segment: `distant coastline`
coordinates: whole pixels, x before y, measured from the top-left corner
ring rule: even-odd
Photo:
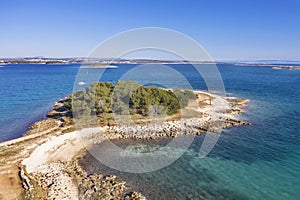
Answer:
[[[295,70],[300,70],[300,66],[274,66],[271,68],[276,69],[280,69]]]
[[[89,65],[84,65],[80,67],[83,68],[97,68],[95,69],[99,68],[101,69],[104,68],[118,68],[118,66],[112,65],[98,64],[91,64]]]
[[[0,58],[0,65],[3,64],[82,64],[83,66],[96,65],[120,64],[212,64],[216,62],[210,61],[197,61],[175,60],[165,60],[143,59],[121,59],[115,58],[117,59],[109,58],[38,58],[32,57],[34,58]]]
[[[300,65],[289,65],[277,64],[273,64],[257,63],[237,63],[233,65],[244,66],[249,66],[262,67],[260,66],[267,67],[271,67],[275,69],[280,69],[295,70],[300,70]]]
[[[0,65],[13,64],[50,64],[48,65],[55,64],[79,64],[83,68],[119,68],[113,64],[175,64],[196,64],[194,65],[201,64],[230,64],[238,66],[271,67],[277,69],[300,70],[300,61],[270,60],[244,61],[240,60],[216,61],[198,61],[176,60],[165,60],[143,59],[124,59],[102,58],[51,58],[28,57],[24,58],[0,58]]]

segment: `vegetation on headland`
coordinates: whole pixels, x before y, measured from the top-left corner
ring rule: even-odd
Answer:
[[[71,110],[75,119],[83,118],[84,120],[88,120],[90,116],[98,116],[98,118],[104,122],[108,122],[112,120],[115,115],[137,115],[141,117],[146,117],[153,114],[161,116],[162,115],[172,115],[177,113],[182,108],[186,107],[191,99],[196,99],[197,97],[194,91],[177,89],[165,89],[152,86],[144,86],[132,81],[119,81],[115,84],[108,82],[96,82],[91,84],[90,87],[83,91],[76,91],[70,96],[71,101],[64,102],[65,106],[70,110]]]
[[[116,139],[136,138],[141,139],[148,138],[153,139],[163,137],[175,137],[181,134],[187,135],[191,134],[195,135],[205,132],[210,127],[228,127],[244,125],[247,123],[227,116],[230,114],[239,114],[245,105],[247,100],[227,97],[221,97],[204,92],[200,92],[178,89],[166,89],[149,86],[142,86],[134,82],[127,82],[121,81],[115,84],[104,82],[93,83],[90,87],[83,91],[79,91],[55,103],[53,110],[49,112],[46,119],[33,124],[30,131],[22,138],[0,144],[0,166],[5,173],[0,178],[0,199],[11,196],[11,191],[20,191],[15,196],[23,196],[23,199],[49,199],[58,195],[72,195],[70,188],[74,187],[81,199],[85,199],[108,196],[122,196],[122,199],[144,199],[141,194],[126,189],[125,182],[113,176],[85,174],[81,167],[74,160],[70,161],[64,156],[66,152],[75,152],[81,148],[77,133],[73,130],[85,131],[80,129],[85,127],[74,127],[75,115],[84,119],[85,125],[91,125],[86,116],[94,114],[97,125],[110,125],[104,128],[107,138]],[[142,123],[136,123],[132,126],[114,126],[115,124],[109,122],[115,120],[115,113],[123,116],[140,117]],[[49,162],[41,164],[42,168],[36,168],[34,172],[28,171],[29,163],[23,163],[24,159],[30,158],[37,161],[43,160],[35,152],[41,152],[45,146],[44,152],[52,152],[50,156],[43,152],[42,156],[47,158]],[[163,122],[156,126],[148,123],[150,118],[159,120]],[[227,105],[225,109],[218,109],[221,100]],[[93,140],[101,141],[101,137],[94,136]],[[70,135],[63,140],[58,138],[66,136],[71,131]],[[208,116],[220,116],[212,119]],[[35,148],[45,145],[40,149]],[[108,123],[102,124],[103,120]],[[76,113],[78,109],[82,112]],[[39,157],[34,158],[33,154]],[[162,121],[161,117],[165,117]]]
[[[122,126],[118,127],[111,124],[106,130],[105,134],[110,138],[116,138],[145,137],[154,139],[161,137],[176,136],[178,132],[186,134],[196,134],[206,131],[206,125],[228,127],[245,125],[244,122],[234,119],[228,118],[228,114],[239,114],[247,102],[243,99],[217,97],[208,93],[177,89],[168,89],[156,88],[152,86],[142,86],[132,82],[123,82],[115,85],[111,83],[94,83],[88,89],[72,94],[69,98],[64,98],[55,103],[53,110],[48,114],[47,119],[37,122],[32,126],[30,131],[23,137],[7,143],[3,143],[0,147],[0,165],[4,173],[0,178],[0,197],[11,197],[11,191],[20,191],[14,196],[22,196],[26,199],[46,199],[58,195],[63,195],[70,190],[61,189],[65,186],[53,184],[48,185],[49,182],[64,183],[72,187],[75,185],[65,180],[74,181],[79,190],[79,196],[87,194],[91,197],[106,195],[105,191],[109,191],[109,195],[119,195],[121,192],[126,199],[143,199],[141,195],[135,192],[131,193],[124,191],[124,181],[119,180],[112,176],[88,175],[86,176],[80,173],[80,166],[68,165],[75,162],[59,161],[64,151],[70,152],[70,148],[79,149],[76,145],[76,132],[70,133],[75,137],[72,139],[66,139],[60,143],[56,143],[55,147],[55,151],[45,149],[46,152],[53,152],[53,156],[46,158],[51,160],[50,164],[43,165],[47,171],[41,173],[37,171],[32,174],[27,173],[26,165],[20,167],[20,163],[36,150],[36,146],[40,146],[44,143],[48,145],[55,138],[78,129],[74,125],[72,111],[77,108],[72,107],[72,99],[73,95],[77,95],[88,109],[83,109],[83,113],[92,114],[96,114],[98,122],[105,119],[107,121],[109,116],[114,117],[114,109],[119,108],[126,105],[125,110],[119,113],[124,115],[131,114],[135,116],[140,116],[143,121],[147,121],[151,116],[154,108],[156,113],[160,109],[165,112],[172,105],[172,112],[166,113],[167,122],[157,126],[150,126],[142,127],[138,125],[131,127]],[[215,110],[215,99],[226,101],[229,107],[225,110]],[[211,121],[210,115],[221,114],[224,113],[222,118],[213,118],[217,121]],[[121,105],[113,106],[115,100],[121,100]],[[184,124],[173,119],[180,115],[179,120],[183,120]],[[58,173],[61,181],[55,181]],[[134,134],[145,131],[149,134]],[[94,185],[101,190],[95,191]],[[181,118],[186,115],[188,118]],[[71,151],[75,153],[76,149]],[[112,181],[109,177],[113,177]]]

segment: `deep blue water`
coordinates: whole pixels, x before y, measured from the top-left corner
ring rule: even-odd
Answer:
[[[246,113],[241,116],[245,120],[250,121],[252,125],[225,130],[212,152],[205,159],[200,159],[197,155],[197,151],[203,140],[203,136],[198,136],[187,153],[173,164],[159,171],[137,176],[132,184],[139,183],[149,188],[162,196],[166,195],[177,199],[200,198],[215,199],[300,199],[300,137],[299,133],[300,127],[300,108],[298,104],[300,99],[300,71],[280,70],[269,67],[237,66],[226,64],[218,65],[227,92],[231,95],[250,99],[251,103]],[[0,68],[0,94],[1,98],[0,107],[0,141],[19,137],[32,122],[43,117],[56,100],[67,95],[72,92],[75,78],[79,65],[27,65],[6,65]],[[194,89],[206,89],[205,83],[190,66],[174,65],[171,66],[185,76]],[[101,80],[114,82],[135,65],[121,65],[118,69],[106,69]],[[161,84],[172,81],[174,86],[186,86],[179,80],[175,82],[170,74],[164,74],[165,78],[161,79],[162,72],[158,70],[154,73],[153,77],[161,80]],[[133,77],[137,80],[144,81],[145,74],[136,72]],[[134,175],[124,173],[119,175],[126,179]],[[105,69],[89,69],[87,73],[92,74],[98,70]]]
[[[0,103],[0,141],[12,139],[18,137],[23,134],[32,123],[33,122],[45,117],[46,113],[52,108],[54,102],[72,92],[73,84],[77,70],[79,66],[55,65],[42,65],[36,64],[32,65],[28,64],[10,64],[0,68],[0,94],[1,98]]]

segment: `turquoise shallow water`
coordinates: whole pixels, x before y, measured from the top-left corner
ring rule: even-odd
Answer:
[[[299,146],[300,138],[299,133],[300,125],[299,120],[300,108],[299,104],[300,94],[300,71],[278,70],[268,67],[236,66],[223,64],[218,66],[227,92],[235,96],[251,99],[250,108],[240,117],[251,122],[251,126],[233,128],[225,130],[212,152],[204,159],[200,159],[197,155],[198,150],[203,140],[203,136],[197,137],[189,150],[186,154],[170,166],[155,172],[137,175],[126,173],[115,172],[121,177],[127,180],[133,188],[137,187],[152,199],[287,199],[299,199],[300,193],[300,150]],[[0,137],[2,141],[20,136],[33,121],[45,116],[46,111],[50,109],[54,101],[69,94],[72,90],[78,65],[7,65],[0,69],[1,98],[0,117]],[[206,89],[204,82],[190,66],[174,65],[173,68],[184,74],[194,89]],[[123,74],[135,65],[120,65],[120,69],[106,69],[102,80],[115,81]],[[112,173],[111,169],[93,162],[90,172],[99,170],[105,173]],[[121,145],[140,145],[129,141]],[[141,76],[137,74],[135,80],[143,80]],[[172,76],[165,79],[165,82],[172,81]],[[178,87],[185,86],[180,82],[176,82]]]

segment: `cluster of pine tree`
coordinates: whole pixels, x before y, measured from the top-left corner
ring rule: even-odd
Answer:
[[[72,101],[65,104],[68,107],[73,110],[74,117],[80,117],[95,114],[99,115],[107,113],[114,113],[123,115],[134,114],[139,114],[143,116],[148,116],[150,108],[158,104],[156,112],[160,112],[169,115],[175,114],[181,108],[186,107],[190,99],[196,99],[196,95],[190,90],[172,89],[173,90],[160,88],[152,86],[144,86],[132,81],[119,81],[115,84],[108,82],[96,82],[92,84],[84,91],[76,91],[71,96]]]

